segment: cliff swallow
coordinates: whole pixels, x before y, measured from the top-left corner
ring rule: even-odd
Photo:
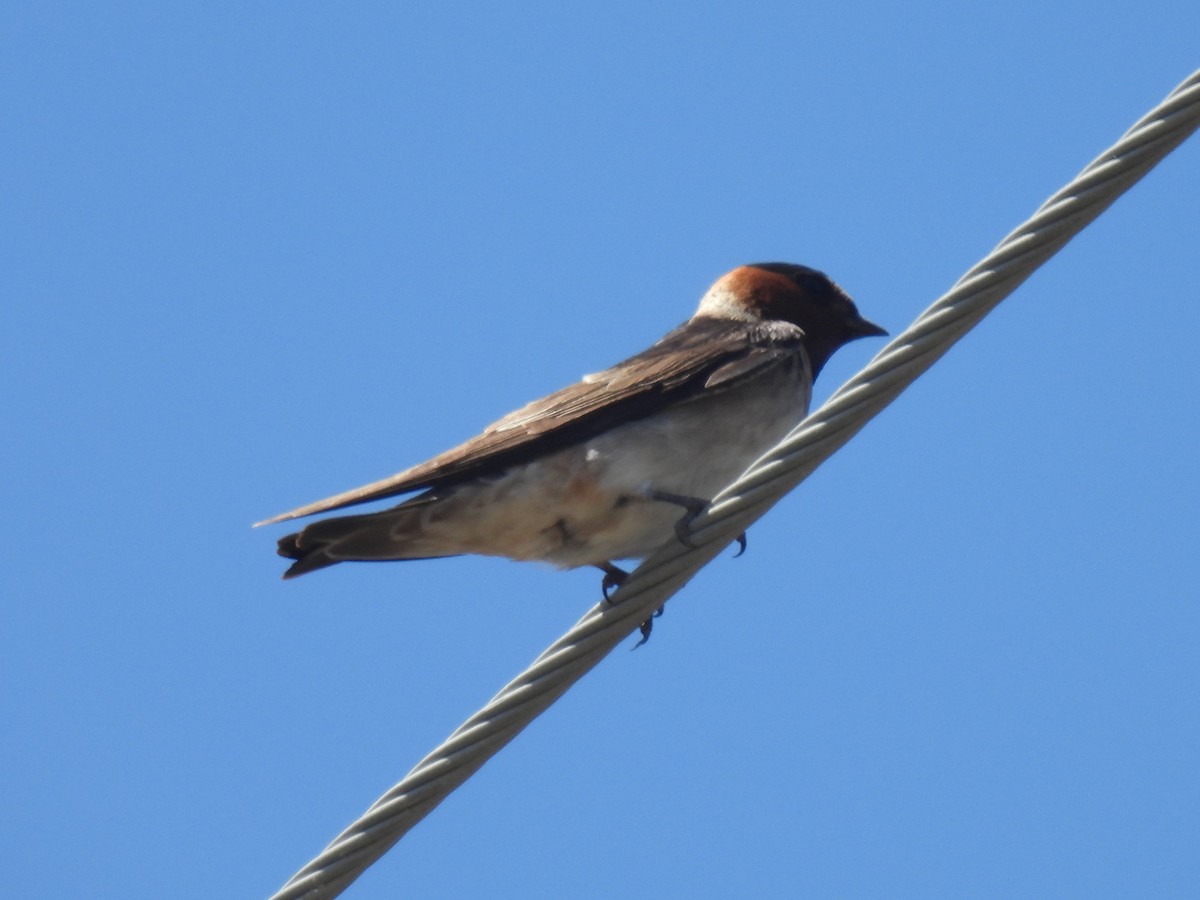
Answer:
[[[283,576],[288,578],[344,561],[425,559],[470,553],[549,562],[564,569],[592,565],[604,571],[604,595],[626,576],[613,560],[644,558],[674,536],[687,543],[688,526],[710,499],[804,418],[810,402],[813,379],[836,350],[854,339],[887,334],[860,315],[850,297],[822,273],[800,264],[766,263],[741,266],[719,279],[703,297],[694,316],[645,351],[507,415],[469,441],[396,475],[265,520],[269,524],[420,490],[420,494],[384,511],[319,520],[279,540],[278,553],[295,561]]]

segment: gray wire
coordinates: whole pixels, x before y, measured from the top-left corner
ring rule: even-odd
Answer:
[[[605,656],[737,536],[851,438],[1026,278],[1195,130],[1200,123],[1200,74],[1198,70],[998,245],[814,413],[723,492],[693,524],[693,550],[673,540],[636,569],[608,604],[597,605],[462,725],[281,888],[272,900],[315,900],[335,897],[409,830]]]

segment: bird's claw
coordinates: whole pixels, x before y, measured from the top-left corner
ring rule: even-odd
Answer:
[[[698,510],[691,511],[675,524],[677,538],[688,547],[695,547],[690,541],[690,524],[699,514],[703,507],[702,505]],[[639,627],[641,638],[632,649],[636,649],[646,643],[649,639],[653,629],[653,619],[660,617],[664,611],[665,607],[660,606],[652,616],[641,623]],[[741,532],[736,539],[739,549],[734,558],[741,556],[747,548],[747,539],[746,532]]]
[[[618,588],[628,577],[628,572],[610,563],[607,563],[599,566],[604,573],[604,577],[601,584],[602,592],[605,601],[611,606],[610,591],[614,588]]]
[[[601,586],[606,604],[610,606],[614,603],[610,598],[609,592],[612,588],[620,586],[628,577],[629,573],[609,562],[595,564],[605,573]],[[638,626],[642,636],[633,649],[637,648],[646,643],[650,636],[653,626],[652,620],[662,615],[665,607],[660,606],[657,611]]]
[[[653,629],[653,619],[660,617],[663,614],[665,607],[660,606],[654,614],[641,623],[639,629],[642,636],[632,649],[636,649],[644,644],[648,641]]]

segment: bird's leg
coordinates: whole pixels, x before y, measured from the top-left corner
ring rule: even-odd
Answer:
[[[675,532],[678,540],[688,548],[696,548],[690,538],[691,534],[690,525],[710,503],[710,501],[685,495],[680,495],[648,488],[639,494],[638,499],[665,502],[685,507],[686,514],[675,525]],[[743,532],[736,537],[739,549],[734,558],[740,557],[745,551],[747,546],[746,534]],[[621,506],[631,498],[622,497],[618,502]]]
[[[601,586],[604,599],[610,606],[612,602],[608,594],[613,588],[618,587],[627,579],[629,573],[609,562],[596,564],[596,567],[602,570],[605,574]]]
[[[709,504],[708,500],[651,489],[647,489],[644,495],[646,499],[668,503],[684,507],[686,511],[685,515],[677,521],[674,528],[676,536],[681,543],[690,548],[696,548],[690,539],[691,533],[690,525]]]

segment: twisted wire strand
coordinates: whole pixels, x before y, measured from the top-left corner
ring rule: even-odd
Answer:
[[[1200,125],[1200,70],[1196,71],[1007,237],[813,413],[723,492],[693,524],[692,549],[673,540],[640,565],[613,596],[613,604],[598,604],[461,726],[285,884],[271,900],[322,900],[335,897],[409,830],[605,656],[736,537],[852,437],[1029,276]]]

